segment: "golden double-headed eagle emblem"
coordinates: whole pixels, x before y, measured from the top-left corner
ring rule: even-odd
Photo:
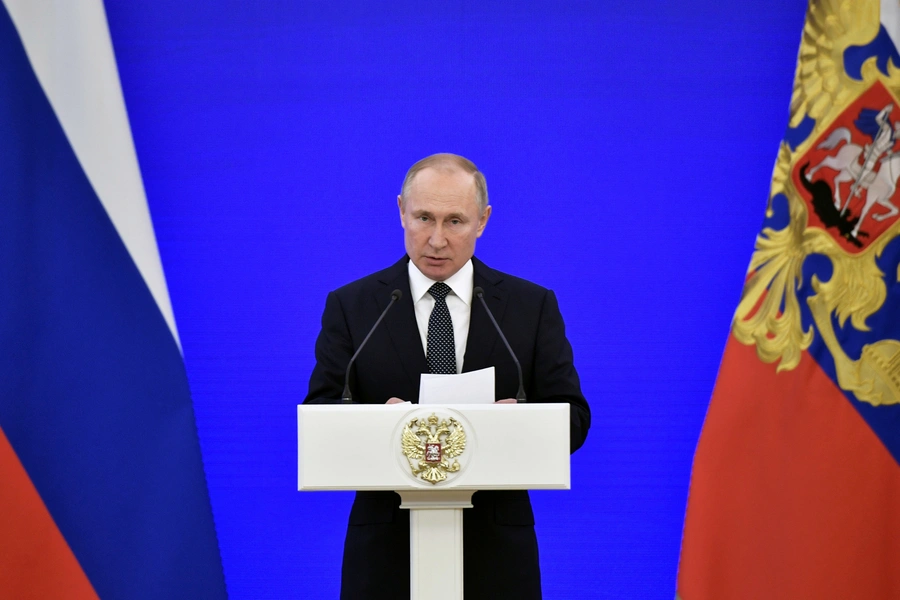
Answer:
[[[434,485],[447,480],[447,473],[457,473],[462,466],[456,458],[464,452],[466,445],[466,434],[461,424],[453,417],[441,419],[434,413],[426,418],[415,418],[408,422],[402,431],[401,440],[402,452],[406,457],[413,475]]]
[[[868,338],[859,355],[843,346],[847,335],[868,333],[874,316],[884,308],[888,287],[900,282],[900,271],[895,267],[883,272],[878,263],[887,245],[900,234],[898,181],[900,168],[900,66],[872,55],[850,74],[844,69],[849,50],[860,53],[879,35],[879,0],[820,0],[809,4],[791,105],[790,126],[801,131],[806,123],[812,130],[796,147],[783,141],[775,167],[767,216],[773,217],[772,198],[786,198],[788,219],[783,228],[765,227],[758,237],[742,298],[733,322],[733,334],[743,344],[754,345],[761,361],[776,363],[778,372],[796,369],[803,353],[818,334],[832,356],[839,385],[859,400],[876,406],[900,403],[900,340]],[[830,261],[831,273],[827,280],[816,275],[804,280],[803,265],[814,254]],[[801,286],[811,291],[806,300],[813,322],[804,326],[799,293]]]

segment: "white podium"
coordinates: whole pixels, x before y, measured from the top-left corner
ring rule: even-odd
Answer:
[[[569,404],[426,405],[399,404],[393,405],[298,405],[298,481],[300,490],[375,490],[396,491],[402,498],[401,508],[410,509],[410,564],[411,600],[461,600],[463,596],[463,539],[462,510],[471,507],[471,495],[478,490],[547,489],[570,489]]]

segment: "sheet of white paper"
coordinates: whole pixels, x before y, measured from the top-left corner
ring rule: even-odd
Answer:
[[[420,380],[419,404],[492,404],[495,400],[495,373],[494,366],[479,370],[460,374],[445,375],[441,374],[422,374]]]

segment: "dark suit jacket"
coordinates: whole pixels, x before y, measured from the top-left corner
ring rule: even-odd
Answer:
[[[305,403],[335,403],[341,398],[346,367],[350,358],[390,300],[391,291],[398,288],[404,293],[359,355],[350,375],[353,403],[384,404],[392,395],[417,404],[420,374],[428,372],[409,287],[407,256],[390,267],[351,283],[328,295],[316,348],[316,362]],[[571,407],[571,452],[583,445],[590,423],[590,411],[582,392],[554,293],[531,282],[492,270],[474,257],[474,286],[483,288],[485,299],[522,365],[526,395],[529,402],[568,402]],[[464,575],[466,599],[540,598],[540,574],[532,508],[526,491],[474,493],[472,509],[464,510]],[[351,511],[344,552],[341,599],[357,600],[409,598],[409,512],[399,510],[399,496],[392,492],[358,492]],[[463,372],[495,366],[496,399],[515,398],[518,386],[517,369],[479,300],[471,304],[471,318]]]

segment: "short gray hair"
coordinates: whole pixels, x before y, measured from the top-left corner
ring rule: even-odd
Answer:
[[[401,200],[405,202],[405,197],[414,178],[421,171],[427,168],[434,168],[440,170],[450,170],[459,169],[473,176],[476,187],[476,200],[481,214],[488,205],[488,193],[486,179],[473,162],[462,156],[450,153],[438,153],[421,159],[411,166],[404,179],[401,190]]]

